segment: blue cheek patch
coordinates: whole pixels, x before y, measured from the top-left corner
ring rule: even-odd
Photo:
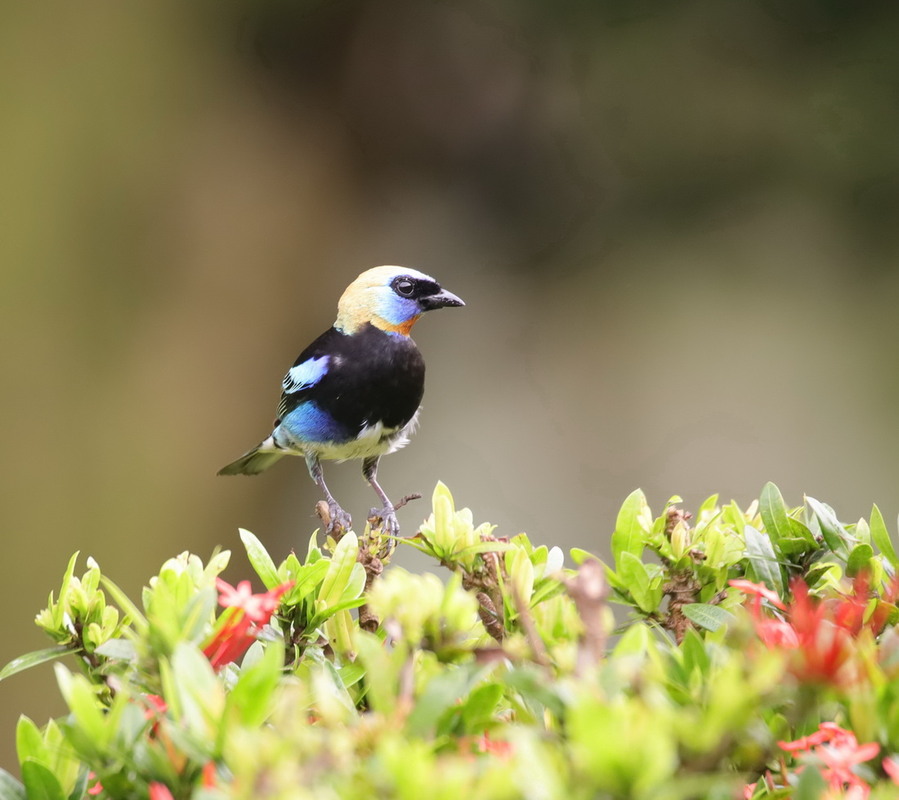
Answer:
[[[280,425],[292,438],[302,443],[341,443],[349,441],[353,438],[347,431],[328,414],[311,401],[302,404],[282,418]]]
[[[387,295],[379,298],[375,312],[380,317],[392,325],[400,325],[421,314],[421,309],[415,301],[403,298],[391,292]]]

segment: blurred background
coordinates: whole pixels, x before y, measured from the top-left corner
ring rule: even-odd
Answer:
[[[381,463],[382,484],[395,496],[418,490],[428,497],[438,478],[503,536],[526,530],[536,542],[605,550],[620,501],[639,485],[657,513],[673,493],[693,508],[715,491],[746,504],[772,479],[795,506],[807,492],[834,505],[842,519],[855,520],[876,501],[891,520],[899,510],[899,369],[899,217],[899,5],[845,0],[630,2],[422,0],[242,0],[232,3],[6,3],[0,11],[0,374],[0,500],[3,628],[0,663],[48,644],[31,622],[78,549],[133,595],[166,558],[187,549],[207,557],[216,544],[233,550],[231,580],[249,576],[236,527],[253,529],[277,559],[306,546],[317,494],[299,459],[256,479],[216,478],[216,470],[268,434],[284,372],[304,346],[332,323],[341,290],[364,268],[385,263],[419,267],[466,300],[466,308],[429,315],[414,331],[430,369],[421,429],[411,446]],[[44,667],[0,683],[0,765],[15,771],[12,736],[20,712],[40,722],[63,711],[50,668]],[[375,502],[356,464],[325,467],[331,489],[358,521]],[[400,512],[409,534],[427,510],[427,498]]]

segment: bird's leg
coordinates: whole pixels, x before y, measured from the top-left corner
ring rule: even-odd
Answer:
[[[385,532],[392,536],[399,536],[399,525],[397,520],[394,506],[378,483],[376,477],[380,456],[371,456],[363,459],[363,475],[383,504],[382,509],[372,509],[371,516],[376,516],[382,519]]]
[[[309,473],[313,480],[323,493],[327,503],[331,520],[329,530],[333,531],[339,528],[345,531],[351,530],[352,524],[351,516],[341,508],[330,492],[324,480],[322,468],[318,457],[313,454],[307,454],[305,458]]]

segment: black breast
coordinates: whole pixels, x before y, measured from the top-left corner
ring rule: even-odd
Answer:
[[[412,419],[421,402],[424,389],[425,364],[418,348],[409,337],[385,332],[367,323],[356,333],[348,335],[332,328],[310,345],[297,359],[297,365],[310,358],[329,356],[327,372],[315,385],[301,391],[283,395],[279,412],[282,417],[302,402],[312,401],[355,437],[365,426],[379,422],[390,428],[402,427]]]

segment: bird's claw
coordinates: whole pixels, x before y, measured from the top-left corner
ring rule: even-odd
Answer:
[[[329,511],[331,518],[331,529],[339,528],[344,531],[348,531],[352,530],[352,520],[351,515],[343,510],[340,506],[336,504],[329,505]]]
[[[336,502],[330,503],[323,500],[316,505],[316,512],[330,534],[339,534],[348,531],[352,529],[352,517],[340,507]]]
[[[388,506],[380,509],[372,508],[369,515],[369,520],[373,527],[381,529],[383,533],[395,537],[399,536],[400,528],[396,515],[394,506]]]

